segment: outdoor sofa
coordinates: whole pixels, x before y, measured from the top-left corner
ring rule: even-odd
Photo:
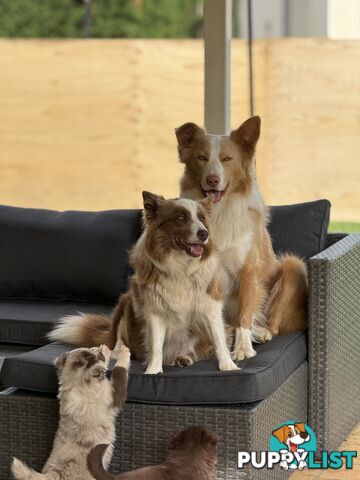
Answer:
[[[278,336],[266,344],[256,346],[257,356],[240,362],[239,372],[219,372],[216,361],[204,361],[187,368],[166,367],[163,374],[145,376],[143,365],[133,361],[129,378],[129,396],[124,410],[117,419],[117,440],[112,466],[118,472],[162,461],[166,454],[166,444],[172,433],[188,425],[204,425],[219,434],[217,479],[279,480],[288,476],[284,470],[236,470],[237,450],[268,450],[271,433],[282,421],[293,420],[308,423],[317,434],[318,450],[335,450],[360,419],[360,373],[359,356],[360,334],[360,235],[327,234],[330,206],[329,201],[321,200],[303,204],[271,208],[272,219],[269,227],[276,253],[293,252],[307,259],[310,286],[309,309],[309,331]],[[48,342],[46,335],[60,316],[77,312],[110,312],[119,294],[126,289],[130,272],[127,261],[127,252],[139,236],[141,229],[141,213],[138,209],[97,212],[61,212],[0,206],[0,355],[3,361],[0,374],[0,479],[10,479],[9,465],[13,456],[19,457],[37,470],[41,469],[50,451],[58,419],[57,382],[53,359],[72,346]]]

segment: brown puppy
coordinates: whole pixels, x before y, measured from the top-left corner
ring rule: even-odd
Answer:
[[[103,455],[108,446],[104,444],[97,445],[90,453],[88,457],[88,469],[96,480],[213,480],[215,477],[215,466],[217,462],[216,447],[218,440],[217,435],[201,427],[189,427],[175,435],[170,444],[170,453],[164,462],[160,465],[147,467],[124,473],[118,475],[114,475],[104,469],[102,462]]]
[[[255,148],[260,135],[260,118],[256,116],[246,121],[228,136],[209,135],[201,128],[193,123],[187,123],[176,129],[179,157],[184,166],[184,173],[181,180],[181,197],[200,201],[205,197],[212,197],[214,202],[212,214],[210,218],[214,240],[219,252],[222,269],[221,287],[225,295],[225,313],[227,321],[235,327],[235,337],[233,358],[237,360],[254,356],[256,353],[252,346],[252,340],[260,342],[271,340],[272,336],[287,332],[304,329],[307,325],[307,274],[304,262],[294,255],[276,256],[273,250],[267,227],[269,219],[268,210],[264,203],[256,180],[255,165]]]

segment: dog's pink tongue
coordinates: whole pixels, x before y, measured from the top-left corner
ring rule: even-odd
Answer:
[[[221,198],[221,191],[215,190],[208,190],[210,191],[206,191],[206,196],[208,196],[213,195],[214,199],[214,202],[218,202]]]
[[[190,248],[191,254],[193,254],[195,256],[201,256],[203,253],[203,246],[199,244],[193,244],[189,246],[191,247]]]
[[[221,192],[219,191],[215,191],[214,196],[214,201],[216,202],[220,201],[221,197]]]

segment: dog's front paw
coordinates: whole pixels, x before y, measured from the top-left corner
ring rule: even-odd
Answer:
[[[307,467],[307,465],[306,461],[302,460],[300,460],[298,465],[298,469],[301,470],[302,470]]]
[[[256,355],[256,351],[251,347],[250,346],[246,348],[237,347],[234,350],[231,355],[233,360],[237,360],[240,361],[246,358],[250,358]]]
[[[193,359],[188,355],[181,355],[183,356],[178,356],[175,360],[175,365],[179,367],[184,367],[191,366],[193,363]]]
[[[288,470],[289,467],[287,462],[285,461],[281,461],[283,462],[279,462],[281,463],[279,464],[281,468],[285,469],[283,470]]]
[[[256,340],[260,343],[264,343],[268,342],[272,340],[273,336],[271,332],[268,328],[265,327],[261,333],[262,334],[258,335]]]
[[[239,370],[240,368],[232,361],[230,357],[222,360],[219,360],[219,367],[220,371],[224,371]]]
[[[158,374],[163,372],[162,365],[149,364],[145,372],[145,374]]]
[[[117,360],[115,366],[120,366],[124,368],[128,369],[130,364],[130,352],[129,348],[124,345],[119,346],[121,347],[116,348],[113,352],[113,354]]]

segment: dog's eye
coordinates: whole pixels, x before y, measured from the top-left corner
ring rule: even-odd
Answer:
[[[288,433],[288,437],[292,437],[293,435],[293,434],[290,430]]]
[[[232,160],[234,158],[232,157],[229,156],[225,157],[220,161],[225,162]]]
[[[207,157],[204,155],[199,155],[198,158],[200,161],[208,161]]]
[[[180,223],[184,223],[185,221],[185,217],[181,215],[177,217],[176,220]]]

